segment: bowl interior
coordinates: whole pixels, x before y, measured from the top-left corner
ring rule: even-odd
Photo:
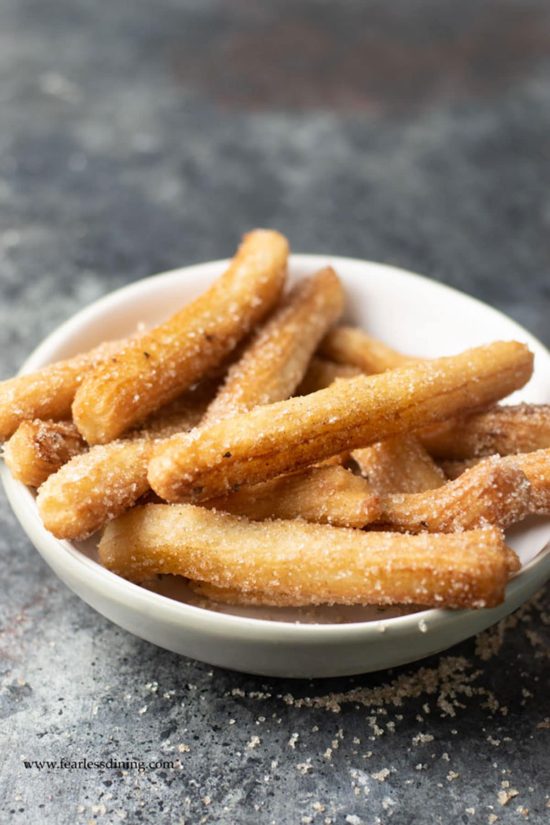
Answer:
[[[546,404],[550,399],[550,354],[537,340],[509,318],[470,297],[424,278],[383,265],[343,258],[294,255],[291,262],[291,280],[296,280],[331,262],[343,281],[347,295],[346,321],[356,323],[399,350],[409,354],[431,357],[456,353],[466,348],[497,339],[514,339],[526,342],[535,353],[535,374],[527,387],[510,397],[509,402],[526,401]],[[87,349],[103,340],[123,337],[134,332],[138,326],[152,326],[200,293],[223,271],[226,262],[218,261],[174,271],[132,284],[94,303],[59,328],[38,347],[26,362],[22,371],[31,371],[50,362]],[[186,587],[185,582],[173,577],[161,577],[151,590],[184,604],[250,618],[318,624],[369,622],[382,619],[388,620],[419,611],[409,608],[352,608],[322,607],[307,609],[244,608],[215,605],[199,598]],[[536,564],[539,556],[550,540],[550,518],[532,518],[508,532],[508,541],[520,555],[523,566]],[[82,555],[97,564],[96,537],[83,542],[57,542],[60,552]],[[20,484],[18,494],[26,499],[29,519],[37,520],[34,496]],[[53,538],[40,526],[46,537]]]

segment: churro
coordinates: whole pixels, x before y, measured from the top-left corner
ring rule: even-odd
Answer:
[[[109,570],[135,581],[144,581],[159,573],[180,575],[222,587],[263,593],[270,602],[300,605],[327,604],[414,604],[455,607],[491,607],[502,602],[509,573],[508,553],[500,531],[494,528],[448,535],[400,535],[393,533],[376,533],[296,521],[251,522],[243,518],[190,505],[152,504],[136,508],[108,524],[99,545],[100,560]]]
[[[519,404],[519,405],[500,405],[493,408],[422,430],[419,434],[422,442],[433,456],[444,459],[460,460],[497,453],[503,455],[528,452],[550,447],[550,405]]]
[[[402,354],[357,328],[349,326],[340,326],[330,331],[320,345],[319,352],[324,357],[341,364],[355,366],[365,373],[373,374],[400,367],[422,360]]]
[[[308,362],[320,338],[341,312],[343,301],[341,286],[334,272],[327,268],[296,287],[229,371],[226,382],[210,404],[201,423],[222,418],[264,403],[290,395],[304,374]],[[151,436],[161,440],[174,432],[186,431],[199,422],[195,417],[192,423],[182,419],[176,409],[175,421],[171,428],[167,427],[166,411],[158,422],[153,415],[145,432],[145,444],[135,440],[131,446],[123,443],[95,446],[87,457],[73,463],[41,489],[38,504],[46,527],[58,537],[70,538],[81,537],[97,530],[108,520],[124,511],[149,489],[146,477],[146,465],[151,452]]]
[[[250,410],[256,405],[272,403],[289,397],[303,378],[312,355],[323,335],[337,320],[343,309],[344,296],[340,281],[332,268],[327,267],[310,278],[300,281],[290,292],[281,305],[259,331],[241,357],[229,370],[224,384],[208,409],[202,424],[210,424],[226,417]]]
[[[247,517],[253,520],[263,520],[271,518],[287,519],[300,518],[312,522],[332,524],[338,526],[359,528],[380,518],[380,508],[378,496],[372,494],[365,480],[340,466],[323,466],[309,468],[303,472],[278,478],[255,485],[247,486],[229,495],[205,502],[205,507]]]
[[[53,473],[75,456],[87,450],[87,445],[73,423],[68,421],[44,421],[36,419],[31,421],[23,421],[4,446],[3,457],[14,478],[31,487],[38,487]]]
[[[90,351],[51,364],[35,372],[22,375],[0,382],[0,440],[5,440],[11,436],[22,421],[35,419],[68,420],[71,415],[71,406],[77,390],[87,373],[92,369],[108,361],[121,349],[126,342],[120,341],[104,342]]]
[[[362,475],[368,482],[372,490],[377,494],[402,493],[414,493],[437,488],[445,482],[444,472],[437,465],[426,450],[414,435],[404,435],[376,443],[371,446],[354,451],[351,456],[358,465]]]
[[[415,364],[378,375],[351,378],[314,393],[256,409],[190,433],[175,436],[155,448],[149,467],[150,486],[167,501],[189,500],[199,501],[225,494],[237,485],[257,483],[301,468],[347,450],[358,448],[496,401],[526,383],[532,372],[533,356],[525,345],[515,342],[496,342],[458,355]]]
[[[550,515],[550,448],[524,453],[508,456],[501,458],[501,463],[507,466],[516,467],[524,473],[528,480],[531,490],[530,514]]]
[[[490,524],[503,529],[525,518],[532,510],[532,491],[527,475],[516,464],[507,464],[497,457],[487,459],[465,472],[454,481],[449,481],[437,489],[407,494],[392,494],[382,498],[380,523],[383,529],[397,529],[409,532],[449,532],[472,529]]]
[[[222,361],[242,338],[272,309],[279,297],[286,275],[288,248],[287,240],[276,231],[256,230],[247,235],[226,272],[204,293],[163,323],[131,342],[109,362],[95,369],[84,380],[76,394],[72,409],[76,426],[90,444],[105,443],[119,436],[189,387]]]
[[[45,527],[57,537],[67,539],[81,539],[93,533],[108,521],[131,507],[150,489],[147,477],[147,466],[155,441],[171,436],[175,432],[188,431],[198,424],[204,413],[209,399],[210,386],[206,384],[184,395],[153,415],[144,427],[123,438],[105,445],[96,445],[83,454],[77,455],[44,482],[38,491],[37,506]]]

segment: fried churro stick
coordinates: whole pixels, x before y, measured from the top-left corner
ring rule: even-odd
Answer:
[[[82,539],[95,532],[109,520],[119,515],[132,506],[150,489],[147,477],[147,466],[155,440],[169,437],[176,432],[188,431],[198,424],[207,406],[206,393],[200,388],[194,392],[189,392],[152,416],[147,426],[123,439],[117,440],[107,445],[96,445],[83,454],[75,456],[42,484],[37,497],[37,506],[45,527],[57,537],[67,539]]]
[[[339,453],[381,440],[495,401],[523,385],[531,375],[533,358],[526,346],[516,342],[496,342],[455,356],[413,365],[375,376],[352,378],[316,393],[261,407],[186,435],[179,435],[156,447],[149,468],[149,480],[153,489],[166,501],[203,500],[224,494],[237,485],[251,484],[291,472]]]
[[[524,473],[529,482],[531,489],[530,513],[544,515],[550,515],[550,448],[508,456],[501,459],[501,463],[507,466],[515,467]]]
[[[503,529],[525,518],[532,510],[531,486],[526,475],[521,468],[513,464],[506,464],[497,457],[484,460],[461,475],[458,479],[448,482],[435,490],[409,494],[392,494],[382,498],[381,505],[382,514],[379,523],[390,529],[398,529],[410,532],[453,532],[459,530],[467,530],[491,524]]]
[[[368,482],[372,490],[379,494],[400,493],[415,493],[440,487],[445,481],[445,475],[418,440],[412,435],[406,435],[379,442],[369,447],[353,451],[352,456],[359,466],[362,475]]]
[[[263,520],[271,518],[287,519],[300,518],[310,522],[325,523],[346,527],[361,527],[380,518],[379,498],[372,494],[364,479],[339,466],[310,467],[304,472],[278,478],[255,485],[244,487],[239,491],[206,502],[205,507],[247,517],[253,520]]]
[[[374,491],[383,493],[396,492],[416,492],[440,486],[445,480],[444,475],[417,439],[412,435],[389,439],[352,453],[352,458],[357,462],[363,476],[371,482]],[[420,360],[407,357],[357,329],[349,327],[340,327],[330,332],[324,340],[322,350],[341,362],[340,368],[350,369],[349,364],[354,364],[356,370],[360,367],[366,373],[378,373]]]
[[[53,363],[33,373],[22,375],[0,382],[0,440],[5,440],[11,436],[22,421],[39,418],[59,421],[69,419],[71,414],[71,406],[77,390],[85,376],[89,371],[112,358],[123,346],[126,342],[120,341],[104,342],[90,351],[65,360]]]
[[[260,404],[267,404],[288,398],[294,391],[304,375],[311,357],[321,338],[336,321],[343,310],[344,296],[340,281],[332,268],[327,267],[310,278],[300,281],[290,292],[280,307],[260,330],[242,356],[229,370],[225,383],[207,410],[203,423],[208,424],[239,413],[247,411]]]
[[[395,350],[361,330],[350,326],[342,326],[330,331],[322,342],[319,351],[321,355],[338,363],[357,367],[363,372],[369,374],[379,373],[422,360],[407,356]]]
[[[65,421],[61,422],[36,420],[23,421],[5,445],[3,457],[13,476],[26,485],[37,488],[72,458],[87,451],[88,447],[73,422]],[[138,429],[128,433],[128,438],[135,438],[144,435],[150,438],[159,437],[168,437],[182,430],[188,430],[198,423],[200,415],[212,393],[214,385],[213,381],[209,380],[204,382],[194,391],[183,396],[155,413]]]
[[[359,368],[350,365],[338,364],[329,360],[315,356],[311,360],[305,376],[296,391],[295,395],[306,395],[328,387],[336,380],[354,377],[362,373]]]
[[[288,251],[287,239],[275,231],[256,230],[247,235],[227,270],[209,289],[162,324],[130,343],[110,362],[94,370],[83,382],[76,394],[73,406],[73,416],[79,430],[90,444],[104,443],[116,438],[189,387],[224,359],[235,346],[271,309],[278,299],[285,280]]]
[[[46,528],[59,539],[83,539],[97,530],[108,520],[115,517],[135,504],[137,500],[149,490],[147,479],[147,469],[152,443],[148,438],[134,440],[122,439],[106,445],[96,445],[87,452],[75,457],[42,484],[38,492],[37,502],[39,513]]]
[[[502,601],[508,576],[508,553],[500,531],[492,528],[462,534],[405,536],[392,533],[367,533],[351,529],[291,521],[251,522],[241,517],[211,511],[197,506],[151,504],[135,509],[107,525],[99,546],[100,562],[110,570],[132,580],[142,581],[158,573],[182,575],[221,587],[263,592],[274,605],[282,598],[286,604],[376,604],[411,603],[431,606],[472,607],[494,606]]]
[[[241,357],[230,369],[226,382],[209,406],[204,421],[216,420],[268,401],[288,397],[302,377],[310,357],[320,338],[339,315],[343,306],[343,294],[339,280],[330,268],[301,283],[289,295],[287,300],[267,323]],[[39,494],[39,505],[47,527],[58,537],[63,533],[64,537],[87,534],[96,530],[115,513],[120,514],[149,489],[144,473],[144,465],[150,454],[150,444],[128,446],[117,444],[93,451],[95,456],[79,463],[87,470],[79,483],[66,484],[62,475]],[[158,427],[153,419],[148,429],[155,428],[154,434],[158,439],[191,427],[182,425],[177,414],[174,427],[170,433],[164,421]],[[104,474],[108,481],[105,486],[94,482]],[[68,471],[73,478],[75,469],[74,463]],[[86,490],[89,478],[95,480]]]
[[[73,423],[68,421],[56,422],[36,419],[32,421],[23,421],[4,446],[3,457],[14,478],[31,487],[38,487],[53,473],[69,460],[87,449],[87,445]]]
[[[503,455],[528,452],[550,447],[550,405],[521,404],[513,406],[502,405],[433,427],[422,431],[418,434],[423,443],[433,456],[444,459],[460,460],[497,453]]]
[[[425,530],[442,532],[475,528],[488,523],[505,528],[532,514],[550,515],[550,448],[532,452],[501,457],[497,455],[482,459],[473,459],[463,462],[450,462],[454,479],[435,491],[409,495],[391,495],[381,501],[382,515],[380,521],[384,526],[415,532]]]

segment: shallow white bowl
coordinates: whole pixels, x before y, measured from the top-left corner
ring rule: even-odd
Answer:
[[[127,630],[164,648],[219,666],[259,674],[292,677],[330,677],[373,671],[414,661],[448,647],[490,626],[524,602],[550,576],[550,519],[531,519],[509,533],[509,542],[520,553],[523,569],[508,585],[505,603],[494,609],[451,611],[442,609],[432,610],[319,608],[312,610],[222,608],[198,602],[180,581],[166,577],[152,591],[130,583],[103,568],[96,562],[95,538],[81,544],[57,540],[40,523],[33,494],[2,467],[2,478],[8,498],[22,526],[46,562],[73,591],[106,617]],[[291,275],[294,280],[331,262],[344,282],[348,298],[347,320],[359,323],[376,336],[404,352],[426,357],[449,354],[495,339],[516,339],[526,342],[535,353],[535,375],[526,388],[510,398],[514,401],[550,402],[550,353],[522,327],[493,309],[461,293],[411,273],[383,265],[340,257],[297,255],[291,259]],[[154,324],[203,291],[224,269],[225,260],[189,267],[139,281],[104,297],[79,313],[48,337],[27,360],[21,372],[30,372],[50,362],[85,350],[104,339],[121,337],[134,331],[138,323]]]

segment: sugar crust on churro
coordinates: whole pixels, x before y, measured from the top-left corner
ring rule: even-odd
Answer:
[[[502,601],[509,572],[508,552],[500,531],[494,528],[446,535],[402,535],[394,533],[370,532],[296,521],[251,522],[241,517],[214,512],[198,506],[152,504],[136,508],[107,525],[99,546],[100,560],[108,569],[134,581],[143,581],[160,573],[181,575],[218,586],[263,593],[274,605],[281,599],[287,604],[420,604],[428,606],[477,607],[494,606]]]
[[[406,493],[414,493],[437,488],[445,482],[445,474],[414,435],[409,434],[385,440],[368,447],[353,451],[352,457],[359,467],[361,474],[368,482],[373,491],[378,494],[386,494],[395,492]]]
[[[38,492],[37,506],[45,527],[58,538],[81,539],[101,528],[105,523],[131,507],[150,489],[147,477],[148,463],[154,443],[175,433],[189,430],[199,422],[206,408],[210,389],[208,385],[186,394],[152,416],[146,426],[124,438],[102,445],[96,445],[83,454],[76,455],[43,483]]]
[[[258,321],[265,317],[278,300],[286,275],[288,243],[280,233],[267,230],[255,230],[246,236],[227,270],[208,290],[163,323],[131,342],[109,362],[95,369],[83,382],[76,394],[72,408],[75,424],[89,443],[105,443],[118,437],[154,411],[177,396],[223,360]]]
[[[303,472],[278,478],[255,485],[246,486],[236,492],[205,502],[206,507],[238,515],[242,515],[254,520],[263,520],[271,518],[288,519],[299,518],[312,522],[359,528],[381,518],[379,498],[371,492],[365,480],[340,466],[310,467]]]
[[[103,343],[89,351],[64,360],[53,363],[35,372],[22,375],[0,382],[0,441],[9,438],[23,421],[36,419],[69,420],[71,413],[71,407],[77,390],[88,372],[111,358],[119,351],[125,342],[121,341],[114,341]]]
[[[229,369],[225,382],[206,412],[203,424],[209,424],[227,417],[249,410],[256,405],[267,404],[288,398],[294,391],[304,376],[312,355],[324,333],[335,323],[343,310],[344,296],[340,281],[332,268],[327,267],[311,277],[300,281],[289,293],[275,312],[258,332],[239,360]]]
[[[520,521],[532,512],[532,495],[529,480],[521,468],[513,464],[507,464],[497,457],[484,460],[453,481],[449,481],[437,489],[407,494],[395,493],[382,497],[380,523],[392,529],[399,529],[411,532],[449,532],[472,529],[490,524],[504,528]]]
[[[0,382],[0,432],[6,463],[16,479],[38,488],[37,505],[45,527],[60,538],[81,539],[105,526],[99,558],[112,571],[141,583],[163,573],[184,576],[199,597],[230,604],[278,606],[398,604],[455,607],[488,607],[501,603],[508,578],[520,568],[519,558],[505,545],[502,530],[531,514],[550,515],[550,405],[495,406],[496,402],[524,384],[532,373],[532,354],[518,342],[497,342],[450,357],[431,360],[404,355],[353,326],[334,327],[345,304],[342,285],[330,266],[301,281],[282,298],[289,244],[277,231],[257,230],[247,235],[225,273],[206,292],[163,323],[141,336],[107,344],[28,375]],[[169,501],[202,503],[159,504],[157,495]]]
[[[502,455],[530,452],[550,447],[550,405],[521,404],[517,405],[501,405],[457,419],[420,431],[419,436],[430,453],[438,458],[452,460],[461,460],[498,453]]]
[[[419,428],[424,423],[438,421],[501,398],[526,383],[532,372],[533,357],[525,345],[515,342],[496,342],[454,356],[416,364],[373,376],[352,378],[315,393],[266,406],[184,435],[175,436],[155,449],[149,468],[149,480],[152,488],[165,500],[202,500],[226,493],[237,485],[260,482],[322,460],[338,453]]]

